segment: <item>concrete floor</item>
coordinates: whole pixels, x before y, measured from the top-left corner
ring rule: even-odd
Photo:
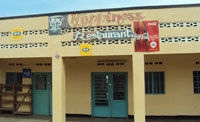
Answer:
[[[0,122],[52,122],[51,119],[51,117],[47,116],[24,116],[8,115],[0,115]],[[133,119],[129,119],[115,118],[98,118],[82,117],[67,117],[67,122],[133,122]],[[145,122],[200,122],[200,118],[169,118],[165,119],[167,118],[157,118],[155,119],[147,119],[147,121]]]
[[[76,118],[78,117],[74,118],[69,117],[67,120],[67,122],[134,122],[134,121],[133,119],[129,119],[115,118]],[[200,119],[180,119],[182,118],[177,119],[173,119],[169,118],[171,119],[147,119],[146,122],[200,122]]]

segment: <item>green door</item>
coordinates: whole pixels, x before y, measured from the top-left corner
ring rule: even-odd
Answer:
[[[128,117],[128,96],[127,91],[128,93],[127,82],[127,73],[92,73],[92,115],[98,117]]]
[[[32,73],[32,91],[33,110],[33,114],[36,115],[52,115],[52,77],[51,73],[47,73],[46,72],[42,73]]]

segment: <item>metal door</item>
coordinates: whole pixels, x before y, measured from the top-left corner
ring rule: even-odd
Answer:
[[[38,115],[52,115],[52,82],[51,73],[32,73],[32,85],[33,91],[32,89],[33,105],[33,114]]]
[[[93,116],[102,117],[128,117],[128,106],[127,83],[127,73],[92,73],[92,114]]]

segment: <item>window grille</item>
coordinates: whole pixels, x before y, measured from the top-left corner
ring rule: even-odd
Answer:
[[[193,85],[194,93],[196,94],[200,94],[200,71],[193,71]]]
[[[165,92],[165,79],[164,72],[145,72],[145,93],[148,94],[164,94]]]
[[[6,85],[11,85],[10,87],[6,87],[6,91],[13,91],[13,89],[12,85],[18,85],[22,85],[22,73],[12,72],[7,72],[6,75]],[[18,86],[17,91],[21,92],[23,90],[21,89],[23,88],[19,87]]]

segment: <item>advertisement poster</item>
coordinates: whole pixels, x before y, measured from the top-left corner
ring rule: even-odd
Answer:
[[[138,22],[134,22],[134,37],[135,41],[134,42],[135,48],[135,52],[144,52],[157,51],[161,50],[159,48],[159,34],[158,25],[158,21],[136,21]]]
[[[13,27],[11,36],[13,40],[22,40],[23,38],[23,28],[14,28]]]
[[[92,56],[92,45],[90,44],[80,44],[80,56]]]

